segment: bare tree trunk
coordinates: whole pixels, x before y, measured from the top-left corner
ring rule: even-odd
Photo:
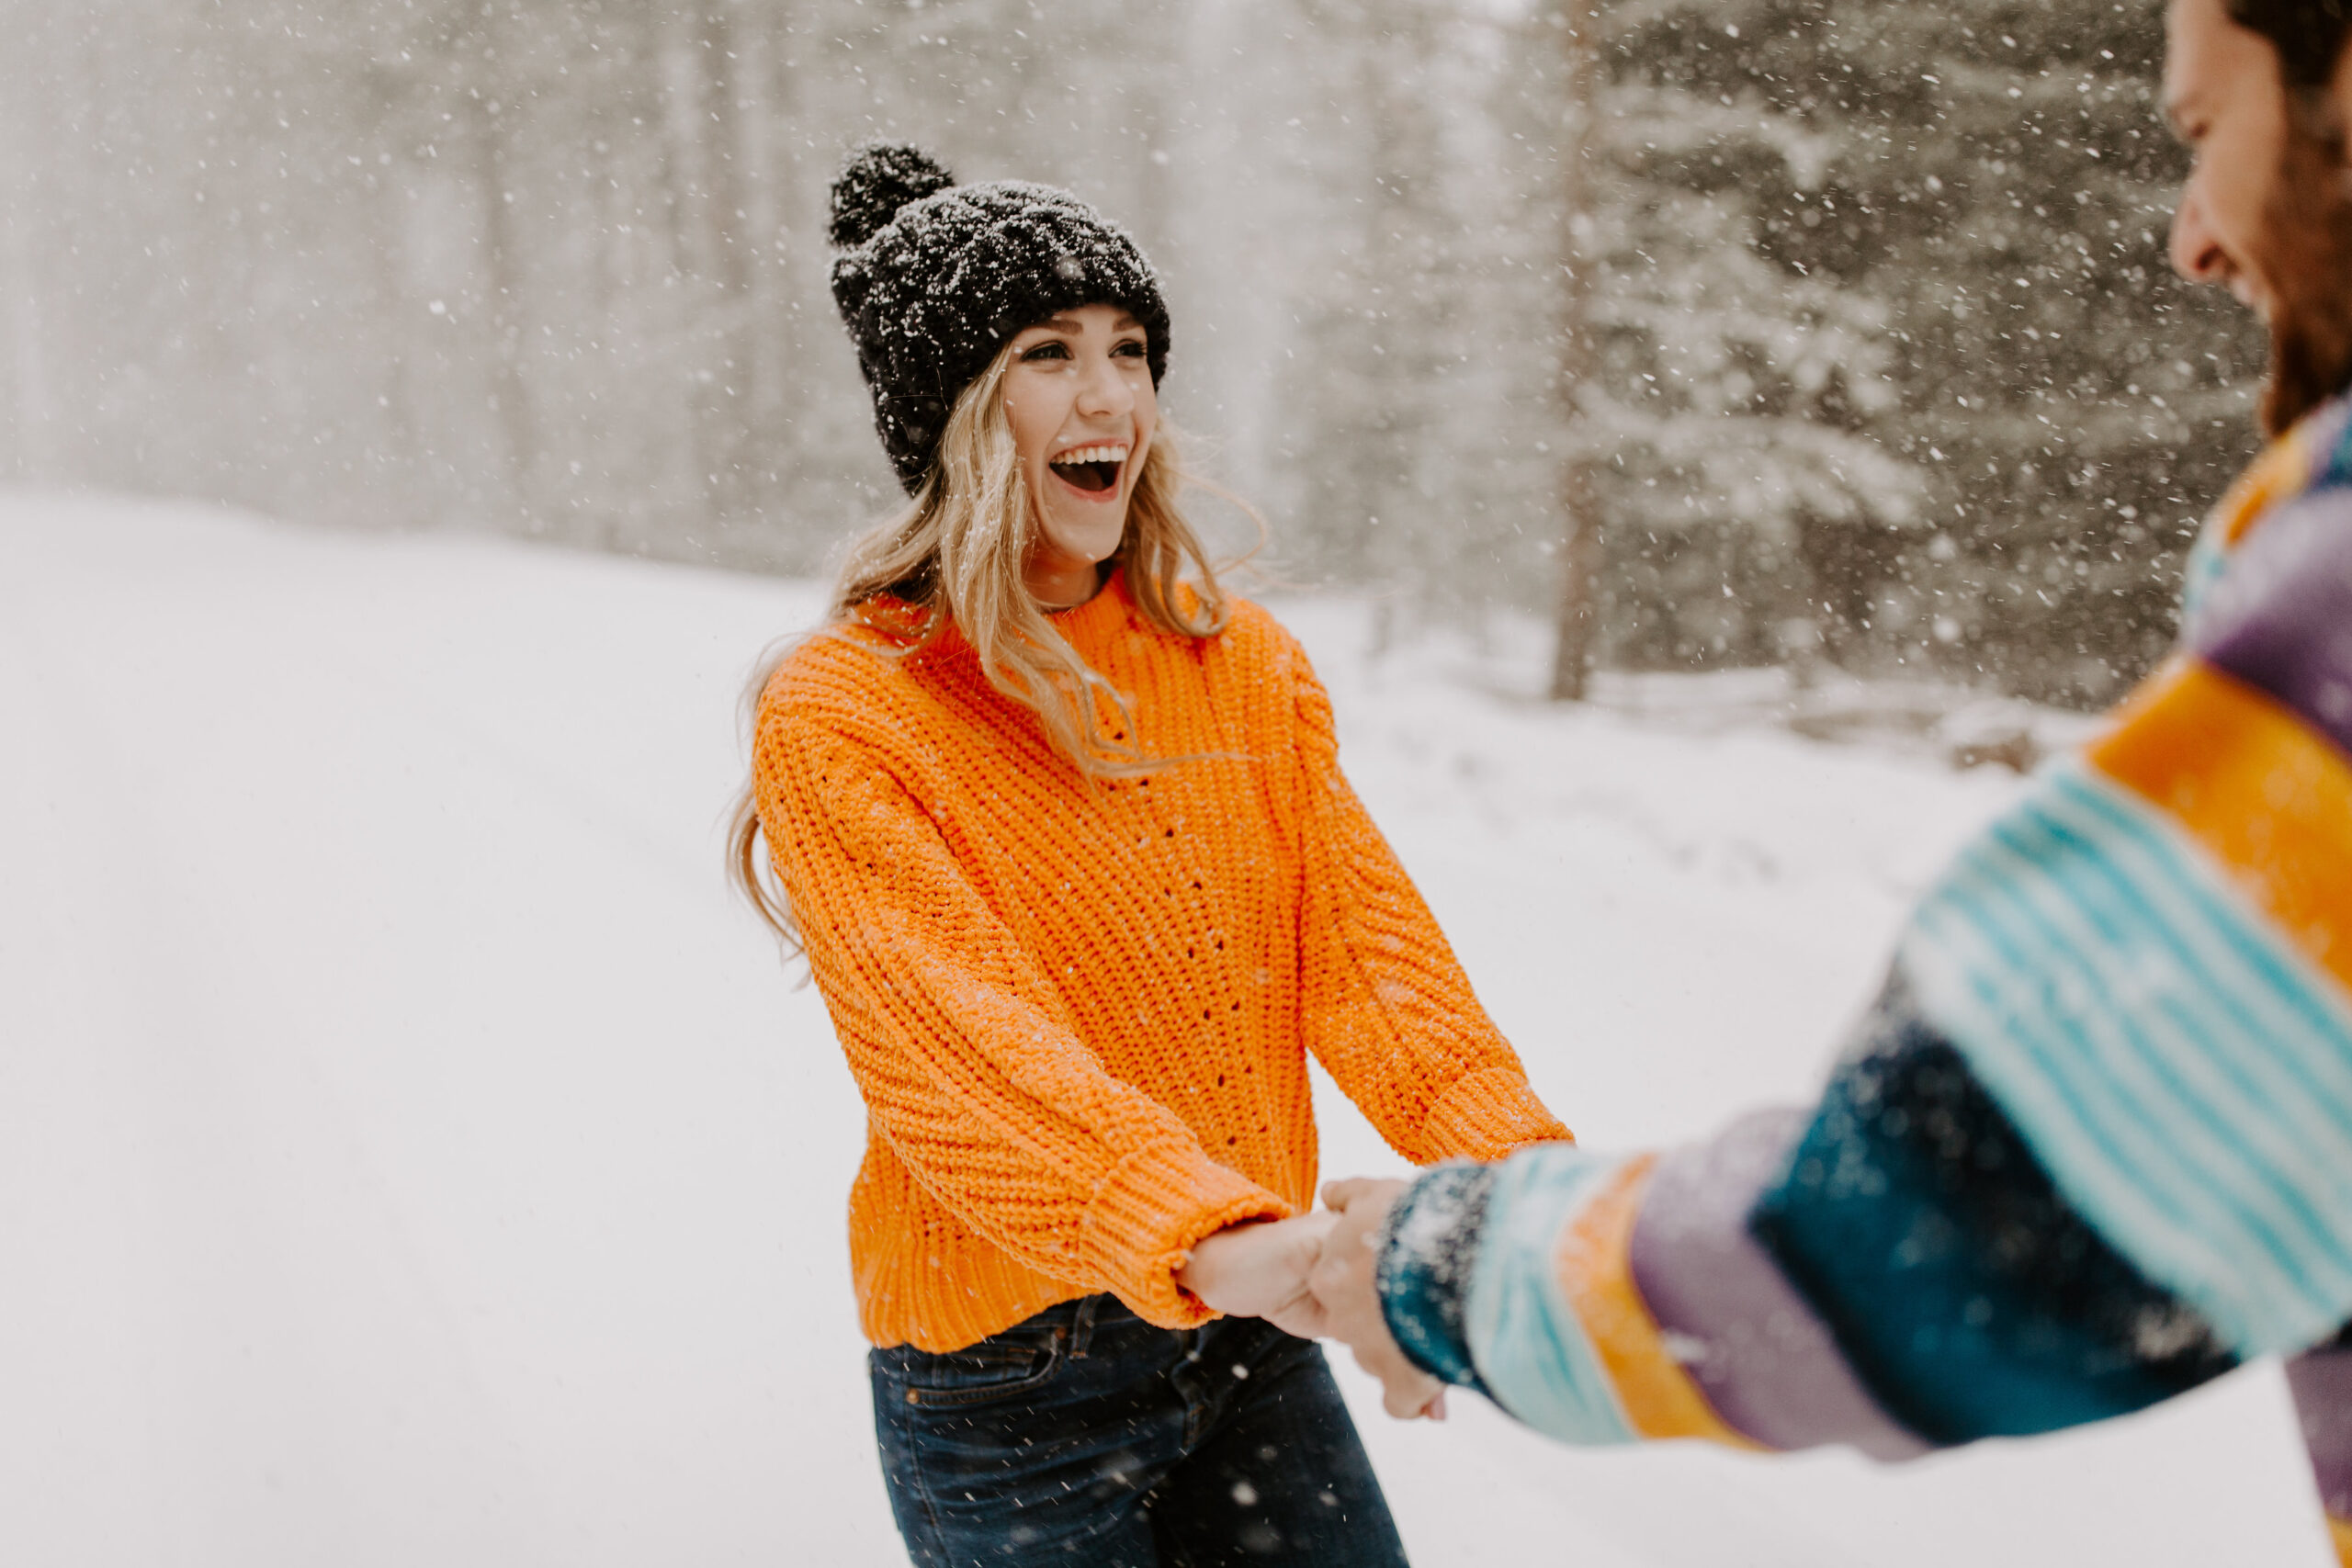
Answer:
[[[661,188],[675,275],[668,373],[679,378],[689,485],[697,525],[707,525],[725,511],[721,474],[730,467],[730,441],[711,407],[719,390],[714,340],[711,302],[723,264],[720,226],[713,209],[714,172],[721,151],[713,134],[710,97],[723,62],[705,60],[706,50],[714,51],[707,17],[673,11],[662,27],[658,55],[662,90]]]
[[[658,143],[661,152],[660,197],[667,229],[672,267],[683,279],[698,276],[707,268],[700,206],[707,181],[703,162],[707,150],[700,123],[701,66],[695,57],[699,31],[680,13],[673,12],[654,26],[651,43],[659,86],[662,130]]]
[[[526,515],[534,511],[537,442],[523,364],[523,281],[517,265],[512,192],[508,184],[503,131],[492,109],[492,100],[468,97],[475,154],[475,170],[482,199],[482,252],[487,314],[492,334],[491,380],[492,407],[508,461],[510,491]]]
[[[757,326],[752,311],[754,266],[750,232],[751,194],[761,159],[752,144],[763,130],[757,106],[762,90],[757,47],[748,42],[760,25],[733,0],[722,5],[707,1],[699,26],[697,54],[703,73],[697,118],[706,141],[703,237],[713,320],[708,324],[718,361],[706,392],[707,416],[714,427],[711,506],[719,525],[752,510],[755,439],[752,418]],[[754,59],[741,58],[741,47],[750,47]]]
[[[387,465],[396,484],[409,487],[424,469],[425,456],[419,442],[411,365],[411,341],[395,326],[390,331],[380,370],[379,408],[388,442]],[[376,310],[382,321],[400,323],[408,289],[401,264],[405,214],[399,180],[387,171],[365,197],[371,229],[371,254]],[[394,500],[395,506],[415,505],[422,497],[402,493]]]
[[[63,12],[30,5],[10,6],[7,36],[22,46],[13,51],[0,114],[4,116],[10,178],[0,182],[0,288],[5,288],[6,319],[0,325],[8,341],[7,389],[14,413],[15,473],[21,478],[54,481],[65,479],[82,455],[74,449],[75,343],[88,332],[62,288],[57,258],[68,254],[74,213],[67,204],[75,190],[100,188],[87,179],[89,149],[96,139],[94,44],[86,35],[78,47],[67,33]]]
[[[9,178],[0,213],[0,299],[6,299],[6,315],[0,325],[7,344],[9,418],[0,432],[0,471],[37,479],[51,478],[51,402],[33,231],[46,210],[46,142],[32,134],[40,107],[30,100],[36,88],[26,62],[38,55],[29,50],[19,57],[6,104],[13,110],[6,123],[6,164]],[[30,18],[11,17],[32,25]]]
[[[730,298],[740,298],[748,285],[748,260],[743,237],[743,133],[742,72],[736,55],[737,23],[730,6],[713,5],[702,14],[697,42],[703,75],[697,118],[707,148],[704,168],[707,194],[703,208],[707,274],[723,287]]]
[[[1121,96],[1127,112],[1127,130],[1138,143],[1135,203],[1125,220],[1149,256],[1173,255],[1176,252],[1171,146],[1182,114],[1175,85],[1185,79],[1182,63],[1174,69],[1142,72]],[[1104,52],[1114,54],[1121,42],[1150,51],[1148,57],[1182,62],[1185,49],[1164,3],[1114,10],[1123,34],[1104,41]]]
[[[1597,637],[1599,581],[1603,569],[1593,461],[1578,455],[1563,462],[1558,492],[1565,525],[1559,551],[1561,577],[1556,610],[1556,641],[1549,695],[1553,700],[1576,701],[1586,697]]]
[[[1565,440],[1556,491],[1561,519],[1555,650],[1549,694],[1554,700],[1580,700],[1586,695],[1597,640],[1600,581],[1603,568],[1595,453],[1582,435],[1578,390],[1595,367],[1589,305],[1598,266],[1590,161],[1600,154],[1598,20],[1579,0],[1571,0],[1549,18],[1563,53],[1563,85],[1572,120],[1560,152],[1562,281],[1558,305],[1559,369],[1555,387]]]
[[[739,406],[748,434],[741,457],[750,469],[743,490],[757,502],[772,495],[774,487],[765,476],[780,467],[778,451],[786,427],[784,329],[786,290],[776,244],[784,220],[785,173],[777,150],[783,88],[775,36],[783,19],[769,10],[753,10],[744,14],[736,32],[737,143],[742,220],[735,232],[744,281],[741,305]]]

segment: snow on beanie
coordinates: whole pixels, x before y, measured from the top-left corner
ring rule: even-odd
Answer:
[[[909,144],[874,143],[856,150],[831,190],[831,288],[874,400],[877,432],[905,490],[916,492],[929,469],[953,403],[1011,336],[1059,310],[1088,304],[1112,304],[1131,313],[1147,333],[1148,365],[1156,387],[1165,371],[1169,320],[1154,271],[1131,237],[1067,190],[1024,182],[1005,181],[958,186],[938,162]]]

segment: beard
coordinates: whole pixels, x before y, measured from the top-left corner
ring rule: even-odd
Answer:
[[[2290,122],[2280,169],[2264,210],[2264,269],[2271,294],[2269,375],[2259,409],[2264,432],[2274,438],[2352,383],[2352,168],[2347,168],[2344,131],[2300,105]]]

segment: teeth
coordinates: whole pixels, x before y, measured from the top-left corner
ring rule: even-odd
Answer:
[[[1057,455],[1051,461],[1055,466],[1074,465],[1100,462],[1123,463],[1128,457],[1129,448],[1124,445],[1102,444],[1072,449]]]

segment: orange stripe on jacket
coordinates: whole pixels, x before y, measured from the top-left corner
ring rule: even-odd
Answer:
[[[2186,658],[2153,680],[2120,714],[2118,727],[2087,751],[2093,766],[2175,818],[2231,874],[2237,886],[2304,952],[2346,985],[2352,986],[2352,765],[2284,706],[2250,685]]]
[[[1671,1353],[1633,1277],[1630,1242],[1643,1195],[1656,1163],[1656,1156],[1644,1156],[1623,1168],[1562,1234],[1555,1261],[1563,1289],[1594,1346],[1633,1427],[1645,1438],[1698,1438],[1752,1451],[1767,1451],[1726,1425]]]

